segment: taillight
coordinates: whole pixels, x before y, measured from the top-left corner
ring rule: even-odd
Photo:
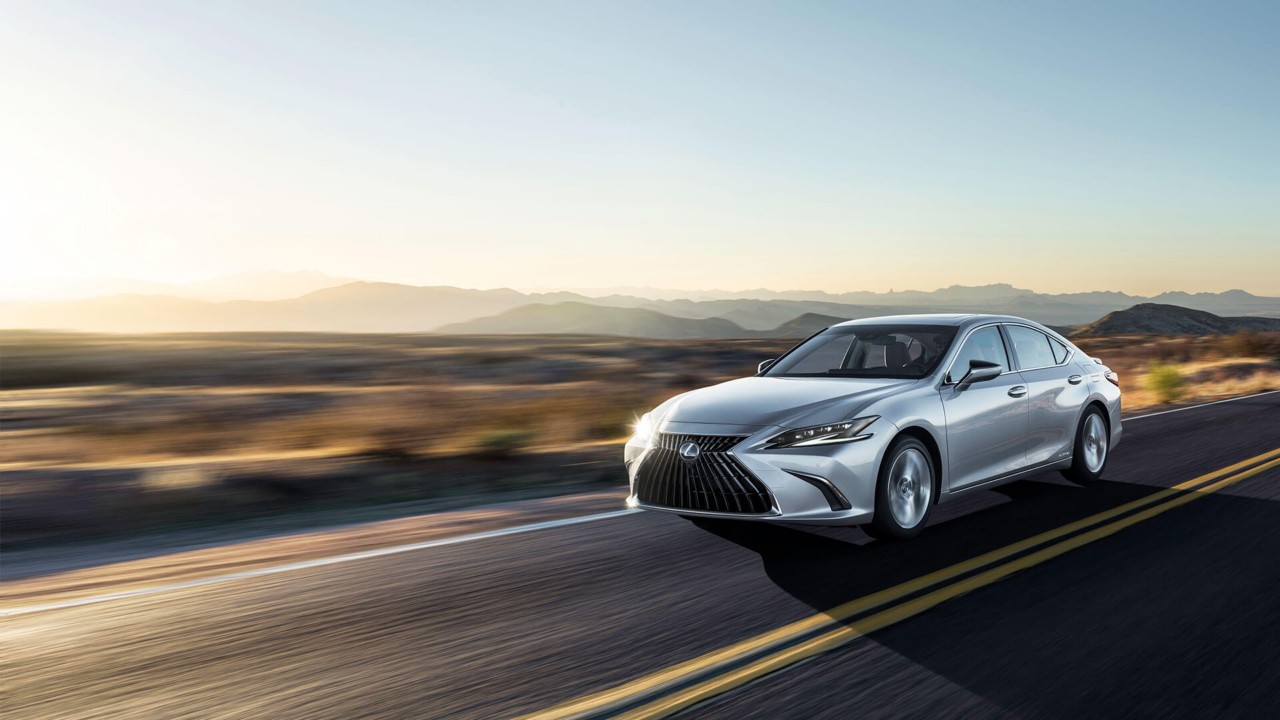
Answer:
[[[1119,375],[1115,372],[1108,369],[1105,373],[1105,378],[1114,385],[1118,387],[1119,385]]]

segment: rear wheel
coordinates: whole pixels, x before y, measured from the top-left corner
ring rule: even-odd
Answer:
[[[934,503],[935,472],[928,448],[919,440],[912,437],[902,437],[893,444],[882,463],[877,482],[875,509],[872,523],[863,528],[870,536],[888,539],[906,539],[918,535],[925,525]]]
[[[1061,472],[1065,477],[1075,482],[1085,484],[1098,480],[1102,474],[1109,456],[1109,430],[1102,411],[1096,406],[1091,406],[1086,412],[1078,427],[1073,448],[1073,461],[1071,466]]]

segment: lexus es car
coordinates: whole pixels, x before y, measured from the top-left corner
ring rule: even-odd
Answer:
[[[922,530],[934,505],[965,493],[1056,469],[1081,484],[1099,479],[1121,434],[1121,395],[1116,374],[1052,329],[1018,317],[987,315],[911,315],[863,319],[827,327],[779,357],[760,363],[758,374],[677,395],[640,418],[624,452],[630,483],[629,506],[686,516],[835,525],[860,525],[875,537],[908,538]]]

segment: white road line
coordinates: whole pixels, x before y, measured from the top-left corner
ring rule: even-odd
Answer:
[[[1130,422],[1138,419],[1142,419],[1164,415],[1224,403],[1232,402],[1254,398],[1280,392],[1280,390],[1269,390],[1249,395],[1231,398],[1179,408],[1141,415],[1129,418],[1123,418],[1121,422]]]
[[[281,565],[272,566],[164,585],[39,605],[0,610],[0,617],[4,617],[71,608],[122,599],[139,597],[167,592],[336,564],[437,547],[619,517],[639,512],[634,508],[582,516],[577,516],[452,537],[321,558]],[[1229,402],[1259,397],[1280,391],[1266,391],[1260,393],[1152,413],[1124,419],[1127,422]]]
[[[619,517],[639,512],[639,509],[627,509],[572,517],[426,541],[266,567],[163,585],[38,605],[0,610],[0,617],[14,616],[47,611],[64,609],[209,585],[373,558],[402,553],[577,524]]]

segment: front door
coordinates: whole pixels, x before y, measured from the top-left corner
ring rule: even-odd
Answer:
[[[1019,373],[1010,369],[1009,355],[998,327],[993,325],[977,329],[968,336],[947,373],[947,383],[940,390],[947,430],[949,490],[954,490],[1017,471],[1027,466],[1026,445],[1028,430],[1028,401],[1026,384]],[[998,363],[1006,371],[996,378],[972,384],[961,391],[958,385],[972,359]]]

